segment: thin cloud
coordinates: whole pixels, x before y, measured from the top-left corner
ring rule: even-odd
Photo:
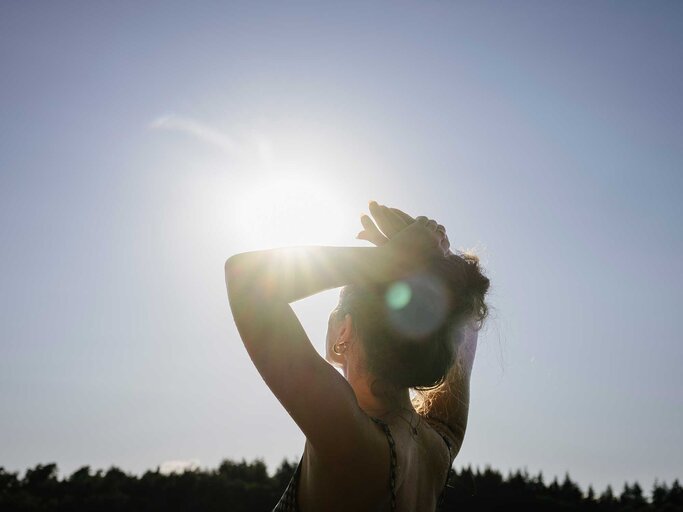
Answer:
[[[171,131],[178,131],[189,135],[201,141],[217,147],[231,154],[235,154],[239,152],[238,144],[229,136],[205,124],[190,118],[186,118],[174,115],[160,116],[149,124],[150,129],[159,129]]]
[[[187,471],[191,471],[195,470],[199,468],[199,459],[192,459],[188,460],[176,460],[166,461],[161,464],[159,469],[160,473],[167,475],[174,473],[181,473]]]

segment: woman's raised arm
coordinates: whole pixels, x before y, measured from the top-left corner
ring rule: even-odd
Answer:
[[[443,383],[435,389],[418,392],[413,400],[414,407],[428,422],[450,440],[452,445],[451,456],[455,458],[464,440],[469,410],[470,380],[477,345],[478,329],[476,322],[470,321],[461,325],[461,338],[455,358],[455,362]],[[361,219],[364,229],[359,233],[358,238],[367,240],[378,246],[388,243],[391,239],[416,220],[401,210],[370,202],[370,210],[374,220],[366,216]],[[453,256],[448,238],[445,233],[445,228],[439,224],[436,229],[443,234],[441,247],[445,257]],[[436,221],[429,221],[435,225]]]
[[[477,347],[478,335],[478,329],[473,320],[461,326],[461,331],[462,340],[458,347],[454,365],[449,372],[445,381],[435,389],[424,391],[419,391],[413,400],[416,411],[422,415],[428,422],[450,440],[452,445],[451,456],[454,460],[462,445],[468,422],[471,374]]]
[[[405,235],[380,248],[346,247],[305,247],[283,248],[243,253],[232,256],[224,263],[229,302],[238,331],[254,364],[266,383],[306,436],[318,456],[332,458],[345,455],[363,445],[365,431],[362,414],[353,390],[345,379],[316,352],[289,303],[319,292],[357,282],[396,280],[420,267],[437,250],[440,236],[424,223],[416,223]]]

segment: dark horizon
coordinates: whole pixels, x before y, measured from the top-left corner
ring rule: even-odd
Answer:
[[[61,510],[67,506],[74,511],[97,503],[99,510],[154,510],[158,507],[165,507],[169,510],[186,510],[184,503],[192,503],[187,510],[205,511],[231,506],[231,510],[271,510],[294,472],[297,461],[285,460],[269,475],[264,460],[257,458],[250,462],[225,459],[215,468],[197,468],[181,472],[161,473],[159,467],[139,475],[124,472],[112,465],[105,470],[83,466],[67,477],[59,478],[56,463],[40,464],[27,469],[23,477],[0,468],[0,506],[11,507],[3,510]],[[608,485],[603,491],[590,486],[584,490],[567,473],[560,482],[556,477],[548,483],[542,473],[531,475],[525,470],[509,471],[506,475],[486,465],[483,469],[468,467],[451,470],[443,510],[490,510],[497,505],[525,505],[527,510],[577,510],[614,511],[618,510],[643,511],[654,510],[672,512],[683,510],[683,490],[677,478],[672,482],[656,482],[648,492],[637,482],[627,482],[618,490]],[[167,501],[173,495],[172,505]]]

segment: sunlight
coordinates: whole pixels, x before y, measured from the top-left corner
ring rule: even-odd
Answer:
[[[321,243],[330,237],[330,233],[337,233],[340,226],[348,223],[345,208],[341,208],[341,200],[331,184],[327,184],[312,174],[292,172],[284,172],[265,175],[252,181],[239,196],[235,198],[235,218],[239,220],[234,227],[241,241],[246,242],[250,245],[285,246]],[[349,232],[349,239],[354,236]]]

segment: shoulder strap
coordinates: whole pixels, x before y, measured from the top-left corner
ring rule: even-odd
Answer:
[[[447,447],[449,454],[449,467],[447,468],[447,472],[445,481],[444,486],[440,495],[438,501],[437,507],[441,507],[442,504],[445,497],[447,487],[450,479],[451,468],[450,461],[451,461],[452,449],[451,442],[446,436],[442,435],[441,436],[445,443]]]
[[[382,427],[388,439],[390,450],[390,476],[391,498],[391,511],[396,510],[396,493],[395,489],[396,481],[396,472],[397,460],[396,456],[395,443],[389,427],[385,422],[374,417],[370,417],[373,421]]]
[[[303,460],[303,454],[282,496],[271,512],[297,512],[298,510],[297,486]]]

